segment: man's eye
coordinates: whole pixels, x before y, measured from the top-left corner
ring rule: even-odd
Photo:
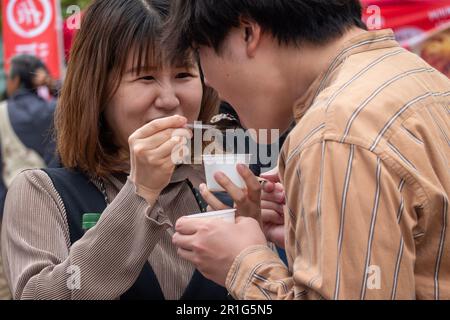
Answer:
[[[176,78],[179,79],[181,79],[193,77],[193,75],[189,73],[181,73],[177,74]]]
[[[152,76],[144,76],[146,77],[141,77],[137,80],[152,81],[156,79]]]

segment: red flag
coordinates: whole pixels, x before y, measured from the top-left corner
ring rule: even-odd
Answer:
[[[430,64],[443,73],[450,77],[450,0],[362,0],[364,9],[363,14],[363,18],[367,24],[369,29],[379,29],[390,28],[394,30],[398,41],[405,47],[419,55]]]
[[[5,68],[8,73],[9,67],[10,59],[17,54],[30,54],[39,57],[47,66],[52,76],[58,79],[62,78],[63,62],[63,54],[61,30],[62,28],[62,23],[59,0],[2,0],[3,28]]]
[[[368,24],[369,29],[381,29],[390,28],[394,30],[397,38],[400,42],[407,41],[412,38],[420,36],[441,26],[450,21],[450,0],[361,0],[364,7],[363,16],[364,21]]]

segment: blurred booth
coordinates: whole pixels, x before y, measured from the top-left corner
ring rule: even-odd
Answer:
[[[364,8],[363,15],[363,19],[371,30],[390,28],[394,30],[397,40],[406,48],[416,53],[438,70],[450,77],[450,0],[361,0]]]

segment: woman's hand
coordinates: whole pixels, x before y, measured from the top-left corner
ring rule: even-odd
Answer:
[[[185,144],[187,140],[192,138],[192,132],[184,127],[188,120],[180,115],[155,120],[142,127],[132,134],[129,139],[131,172],[130,173],[130,178],[136,186],[136,192],[152,206],[155,202],[162,190],[168,185],[177,164],[176,159],[174,159],[174,152],[179,149]]]
[[[253,218],[261,224],[262,223],[261,216],[261,186],[257,178],[247,166],[239,164],[237,168],[239,174],[243,179],[246,185],[244,189],[237,187],[223,172],[216,173],[214,177],[219,184],[221,185],[234,201],[238,216]],[[199,185],[202,196],[209,205],[210,209],[215,210],[223,210],[230,208],[224,204],[219,200],[208,190],[206,184]]]

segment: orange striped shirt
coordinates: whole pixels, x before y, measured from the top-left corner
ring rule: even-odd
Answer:
[[[295,105],[294,112],[297,124],[286,141],[279,162],[280,172],[286,191],[287,202],[285,215],[287,266],[270,250],[264,246],[248,248],[237,257],[228,275],[227,287],[234,297],[240,299],[450,299],[450,236],[448,226],[450,183],[450,81],[418,57],[399,47],[391,31],[366,32],[348,42],[327,69]]]

